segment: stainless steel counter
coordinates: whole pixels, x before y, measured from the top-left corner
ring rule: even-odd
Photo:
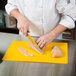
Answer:
[[[3,61],[0,65],[0,76],[76,76],[76,59],[75,61],[76,55],[76,41],[71,41],[67,43],[69,44],[68,47],[68,51],[69,59],[69,63],[67,64],[52,64],[38,63],[33,63],[19,62],[13,62]],[[57,39],[56,41],[58,41]],[[64,42],[63,40],[62,42]]]

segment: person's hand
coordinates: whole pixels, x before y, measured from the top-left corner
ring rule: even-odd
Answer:
[[[43,49],[50,43],[55,39],[55,35],[52,33],[50,34],[48,34],[44,35],[37,39],[37,41],[36,41],[38,45],[41,49]]]
[[[27,20],[26,20],[24,16],[20,16],[22,17],[19,17],[17,21],[18,21],[17,26],[17,27],[26,37],[28,35],[29,29],[29,24]]]

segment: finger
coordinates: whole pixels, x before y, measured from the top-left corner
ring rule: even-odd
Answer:
[[[39,48],[43,42],[43,40],[41,40],[38,44]]]
[[[46,43],[41,49],[43,50],[47,45]]]
[[[19,32],[20,30],[23,34],[23,28],[19,28]]]
[[[23,31],[23,33],[26,37],[28,35],[27,32],[27,28],[26,27],[22,29],[25,29]]]
[[[41,40],[39,37],[36,41],[37,43],[38,44]]]
[[[40,48],[43,48],[45,46],[46,42],[44,40],[40,46]]]
[[[24,32],[24,28],[22,28],[22,33],[25,34]]]

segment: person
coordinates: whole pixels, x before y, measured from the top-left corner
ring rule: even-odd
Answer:
[[[39,37],[36,42],[37,42],[37,43],[41,49],[43,49],[56,38],[61,39],[62,39],[62,32],[67,29],[73,29],[75,27],[75,23],[74,23],[76,20],[76,7],[75,2],[76,4],[75,0],[8,0],[8,2],[5,7],[6,11],[9,15],[11,15],[17,19],[17,27],[20,31],[19,34],[23,37],[28,35],[28,33],[32,36],[37,36]]]

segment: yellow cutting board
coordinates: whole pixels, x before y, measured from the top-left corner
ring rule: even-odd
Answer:
[[[4,61],[14,61],[27,62],[32,62],[45,63],[52,63],[63,64],[67,64],[68,62],[68,44],[66,43],[61,43],[53,42],[48,45],[44,50],[43,54],[41,54],[43,55],[39,54],[33,50],[29,48],[27,44],[31,43],[27,41],[13,41],[7,51],[4,57],[3,58]],[[63,54],[63,57],[59,58],[53,58],[51,52],[52,49],[54,45],[57,45],[61,50]],[[26,49],[28,53],[29,51],[29,53],[35,55],[32,57],[28,57],[23,55],[18,49],[20,47],[21,47],[25,49],[25,51]]]

